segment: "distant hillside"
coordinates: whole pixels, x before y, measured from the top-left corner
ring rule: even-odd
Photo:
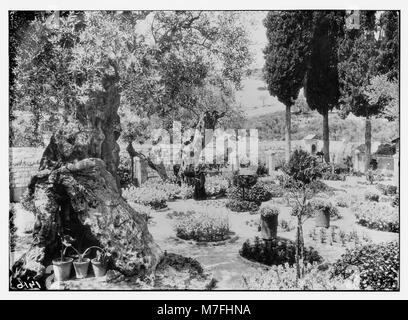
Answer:
[[[329,114],[330,137],[333,140],[344,140],[354,142],[364,142],[365,123],[363,118],[359,118],[351,116],[343,120],[335,113]],[[245,124],[246,129],[254,128],[258,129],[259,136],[260,140],[284,140],[284,129],[285,124],[284,111],[258,116],[253,116],[248,118]],[[292,113],[292,140],[299,140],[310,134],[316,134],[321,137],[322,133],[322,116],[318,113],[314,111],[306,114],[296,114]],[[372,122],[372,141],[388,142],[399,136],[397,125],[393,122],[389,122],[384,119],[374,119]]]

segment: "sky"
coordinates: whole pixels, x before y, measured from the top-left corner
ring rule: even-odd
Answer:
[[[263,19],[266,17],[267,11],[247,11],[242,13],[248,17],[246,23],[248,27],[249,34],[251,41],[251,50],[253,54],[254,60],[252,64],[253,68],[262,68],[264,63],[264,59],[262,51],[265,47],[267,42],[266,33],[266,29],[263,25]]]

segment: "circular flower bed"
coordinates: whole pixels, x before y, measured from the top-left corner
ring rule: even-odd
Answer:
[[[393,206],[388,203],[380,202],[381,203],[373,202],[363,203],[358,206],[354,208],[355,212],[355,215],[357,219],[357,223],[368,228],[377,230],[382,231],[395,232],[399,232],[400,227],[399,224],[399,217],[398,208]]]
[[[228,239],[231,233],[229,225],[228,217],[224,215],[218,215],[201,212],[188,211],[186,215],[177,221],[175,226],[176,234],[179,238],[186,240],[194,240],[198,242],[207,242],[222,241]]]
[[[249,260],[261,263],[269,266],[274,265],[279,265],[287,263],[292,266],[295,262],[295,256],[296,248],[294,243],[288,240],[275,240],[266,242],[255,237],[253,241],[247,240],[243,245],[239,253],[243,257]],[[318,252],[311,247],[307,248],[305,246],[305,256],[304,263],[322,262],[322,259]]]

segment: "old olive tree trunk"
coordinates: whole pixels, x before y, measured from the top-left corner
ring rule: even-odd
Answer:
[[[62,129],[54,133],[43,155],[38,173],[32,178],[26,203],[35,214],[35,222],[32,246],[13,266],[12,271],[15,277],[31,276],[40,279],[44,276],[46,267],[51,264],[52,260],[59,257],[61,248],[60,235],[69,235],[75,239],[74,246],[81,251],[92,245],[98,245],[112,253],[112,267],[128,276],[152,274],[160,258],[161,252],[147,229],[147,217],[135,211],[121,195],[117,170],[119,162],[119,147],[117,141],[120,135],[120,120],[117,113],[120,101],[120,96],[117,85],[117,79],[113,76],[106,76],[103,82],[103,90],[95,93],[94,105],[78,107],[75,123],[66,130]]]

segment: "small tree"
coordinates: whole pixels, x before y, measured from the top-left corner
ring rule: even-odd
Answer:
[[[299,279],[303,273],[304,248],[303,227],[303,223],[310,217],[312,213],[309,207],[308,200],[312,198],[314,191],[313,193],[312,183],[316,180],[321,177],[321,165],[318,160],[307,152],[302,150],[295,150],[291,157],[289,162],[283,167],[283,171],[286,173],[285,186],[289,191],[291,196],[296,202],[295,206],[293,207],[292,214],[297,218],[296,245],[296,257],[297,279]]]

